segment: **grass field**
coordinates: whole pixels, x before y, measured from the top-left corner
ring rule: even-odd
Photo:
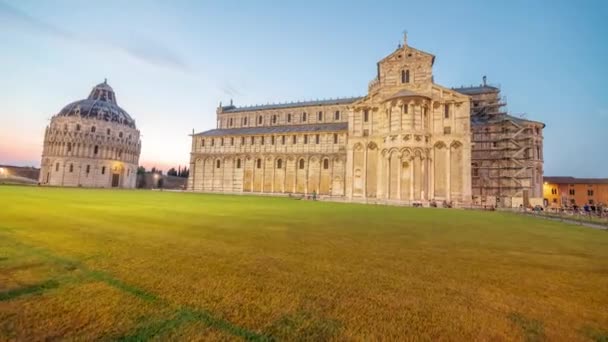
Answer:
[[[142,191],[120,191],[0,186],[0,340],[40,340],[61,338],[83,340],[411,340],[608,340],[608,232],[504,213],[355,205],[267,198]]]

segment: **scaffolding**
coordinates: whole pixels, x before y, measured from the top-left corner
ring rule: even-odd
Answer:
[[[501,96],[499,87],[487,85],[484,77],[484,84],[477,86],[455,88],[455,90],[471,97],[472,153],[471,157],[472,165],[472,185],[473,201],[482,204],[504,206],[508,207],[522,205],[528,206],[542,203],[542,177],[543,171],[542,148],[542,131],[544,124],[508,114],[506,97]]]

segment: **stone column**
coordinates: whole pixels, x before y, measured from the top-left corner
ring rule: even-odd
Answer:
[[[447,164],[446,177],[447,177],[446,184],[446,199],[449,201],[451,198],[451,149],[448,145],[447,149],[446,166]]]
[[[363,197],[367,199],[367,179],[368,175],[367,170],[368,170],[367,165],[368,159],[368,150],[367,143],[363,146],[364,150],[364,155],[363,174]]]
[[[402,159],[401,155],[398,159],[398,163],[397,180],[397,198],[400,202],[401,200],[401,182],[402,174],[401,176],[402,164]]]
[[[426,158],[422,157],[421,158],[421,192],[422,190],[421,196],[421,200],[426,200],[426,195],[427,193],[426,188],[427,184],[426,169],[425,165],[427,161]]]
[[[415,156],[410,159],[410,197],[409,195],[410,203],[413,202],[414,198],[414,168],[415,164],[414,162]]]
[[[432,151],[433,158],[429,160],[429,175],[430,173],[429,182],[429,199],[433,199],[435,197],[434,186],[434,177],[435,179],[434,170],[434,149],[435,151],[434,147]]]

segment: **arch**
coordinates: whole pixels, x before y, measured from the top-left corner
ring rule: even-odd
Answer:
[[[298,168],[300,169],[304,169],[305,167],[305,162],[304,158],[300,158],[302,159],[299,159],[298,164]]]
[[[450,145],[450,147],[457,148],[462,147],[463,145],[460,141],[454,140]]]
[[[439,141],[434,144],[434,148],[441,149],[447,147],[447,146],[443,141]]]
[[[276,160],[276,168],[278,169],[282,169],[283,163],[282,159],[280,158]]]
[[[354,150],[359,151],[363,149],[363,144],[359,143],[356,143],[353,147]]]

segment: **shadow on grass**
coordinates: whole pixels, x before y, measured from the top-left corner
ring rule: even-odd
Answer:
[[[205,311],[183,308],[176,311],[173,317],[163,321],[159,321],[142,327],[136,330],[130,335],[119,337],[114,340],[119,341],[127,342],[134,341],[146,341],[166,333],[177,330],[181,326],[190,322],[202,322],[207,326],[230,334],[233,336],[240,337],[247,341],[271,341],[275,340],[270,337],[253,332],[233,324],[225,320],[213,316],[212,314]]]
[[[586,327],[581,330],[582,333],[590,339],[596,342],[608,342],[608,331],[602,331],[602,330],[590,327]]]
[[[526,341],[531,342],[542,341],[545,339],[543,323],[537,320],[527,318],[521,314],[516,312],[511,312],[508,317],[510,320],[521,328],[524,335]]]
[[[38,294],[51,289],[57,288],[60,284],[55,280],[48,280],[37,284],[26,286],[19,288],[3,292],[0,292],[0,301],[5,301],[17,298],[25,295]]]

